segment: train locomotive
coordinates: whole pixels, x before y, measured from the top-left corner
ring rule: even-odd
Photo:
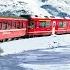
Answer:
[[[28,18],[25,17],[24,19],[24,16],[22,16],[18,18],[8,17],[0,17],[0,40],[2,41],[7,39],[11,39],[21,37],[31,37],[38,36],[42,36],[47,35],[45,36],[52,35],[53,33],[53,28],[54,30],[54,34],[57,34],[55,35],[61,34],[65,34],[70,33],[70,19],[62,18],[56,19],[58,18],[50,18],[44,17],[46,18],[36,17],[38,16],[34,17],[29,16]]]

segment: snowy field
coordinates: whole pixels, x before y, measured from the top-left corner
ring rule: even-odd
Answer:
[[[66,35],[55,35],[43,37],[35,38],[23,39],[11,41],[9,42],[1,43],[0,46],[3,50],[4,52],[0,55],[4,55],[0,57],[0,70],[70,70],[70,40],[69,42],[70,38],[70,35],[68,34]]]

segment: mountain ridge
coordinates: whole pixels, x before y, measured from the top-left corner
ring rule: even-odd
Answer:
[[[70,10],[70,0],[61,0],[63,1],[59,0],[52,0],[54,1],[50,0],[5,0],[7,1],[3,0],[0,0],[0,16],[18,16],[27,14],[32,15],[46,16],[51,17],[49,16],[62,17],[70,17],[70,12],[69,14]]]

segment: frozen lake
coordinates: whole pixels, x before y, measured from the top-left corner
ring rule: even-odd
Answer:
[[[29,39],[21,40],[23,39],[19,40],[16,40],[11,42],[7,42],[0,44],[0,46],[4,51],[3,55],[2,53],[3,56],[0,56],[0,70],[70,70],[70,40],[69,42],[70,35],[62,35],[64,36],[58,35],[60,36],[52,36],[39,38]]]

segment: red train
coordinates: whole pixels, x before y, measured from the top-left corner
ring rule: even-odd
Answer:
[[[70,19],[60,18],[61,19],[51,18],[46,18],[32,17],[34,18],[30,17],[28,19],[24,18],[18,18],[4,17],[0,17],[0,40],[2,40],[14,38],[23,36],[23,37],[38,36],[48,35],[52,35],[53,31],[54,28],[54,33],[57,34],[63,34],[70,33]]]

